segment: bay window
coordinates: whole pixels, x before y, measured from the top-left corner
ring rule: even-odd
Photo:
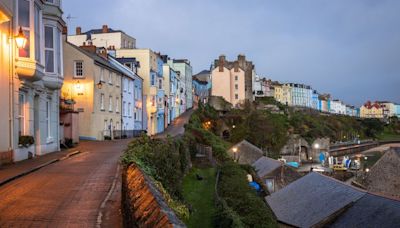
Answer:
[[[27,41],[25,48],[20,48],[19,51],[19,57],[23,57],[30,58],[30,14],[30,3],[32,3],[28,0],[18,0],[18,27],[21,27],[23,31],[25,36],[28,38]]]
[[[60,45],[61,39],[60,31],[57,27],[49,25],[45,25],[45,68],[46,72],[51,73],[56,73],[61,74],[61,43]]]

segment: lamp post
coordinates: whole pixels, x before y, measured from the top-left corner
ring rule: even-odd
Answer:
[[[237,156],[236,155],[238,150],[235,146],[232,150],[234,155],[234,162],[237,162],[236,159]]]

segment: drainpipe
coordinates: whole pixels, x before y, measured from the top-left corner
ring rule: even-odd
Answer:
[[[124,125],[123,116],[123,112],[122,108],[123,102],[123,75],[121,75],[120,84],[120,92],[121,90],[120,97],[121,95],[120,102],[120,111],[119,109],[121,118],[120,124],[121,123],[120,129],[121,133],[121,140],[122,138],[122,133],[123,129],[122,131]]]
[[[14,149],[14,115],[13,117],[14,111],[14,95],[14,57],[13,59],[14,53],[14,39],[10,39],[9,54],[9,59],[10,63],[9,65],[10,69],[9,70],[9,90],[10,88],[9,95],[9,146],[8,150],[12,152],[12,160],[14,160],[13,147]],[[8,26],[9,36],[13,36],[13,20],[11,19]]]

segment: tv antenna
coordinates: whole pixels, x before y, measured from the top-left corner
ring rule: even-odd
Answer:
[[[68,22],[69,25],[71,23],[69,22],[73,19],[77,19],[78,18],[70,15],[72,14],[68,14],[66,18]]]

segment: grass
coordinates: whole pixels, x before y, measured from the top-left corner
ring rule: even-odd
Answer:
[[[206,169],[193,168],[190,173],[185,176],[183,183],[183,194],[186,201],[191,205],[192,211],[188,221],[184,221],[189,228],[193,227],[205,228],[209,227],[213,227],[213,221],[214,215],[216,211],[214,200],[215,187],[216,175],[216,170],[213,168],[204,168]],[[199,181],[196,177],[196,173],[203,177],[203,180]]]
[[[400,136],[399,134],[395,134],[390,132],[385,131],[377,137],[381,140],[400,140]]]

